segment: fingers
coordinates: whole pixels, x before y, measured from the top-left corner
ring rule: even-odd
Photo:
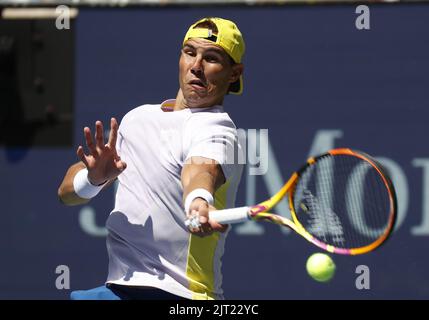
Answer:
[[[210,236],[213,232],[213,230],[209,224],[207,223],[208,221],[207,217],[201,216],[199,214],[197,210],[192,210],[190,216],[191,218],[192,216],[192,220],[196,220],[189,226],[189,230],[191,233],[200,237]]]
[[[212,219],[209,219],[209,222],[212,228],[216,231],[223,233],[228,230],[229,225],[227,224],[221,224],[216,221]],[[214,206],[210,205],[209,206],[209,211],[213,211],[217,210]]]
[[[204,200],[200,198],[196,198],[191,204],[189,217],[196,217],[199,223],[199,227],[195,226],[190,229],[191,233],[202,237],[207,236],[212,234],[214,230],[210,224],[208,215],[209,209],[208,203]]]
[[[88,148],[90,153],[94,156],[95,156],[98,154],[92,138],[91,132],[90,128],[86,127],[84,129],[84,135],[86,142],[86,144]]]
[[[124,161],[120,160],[119,160],[115,162],[117,169],[121,172],[125,170],[127,166],[127,165]]]
[[[221,224],[213,220],[209,220],[209,223],[212,229],[215,231],[223,233],[226,232],[229,226],[230,225],[225,224]]]
[[[104,142],[103,125],[101,121],[96,121],[95,126],[95,144],[94,142],[91,131],[89,127],[85,127],[84,130],[84,135],[88,149],[89,149],[91,155],[95,157],[99,156],[99,150],[103,150],[104,146]]]
[[[221,224],[216,221],[209,218],[209,210],[216,210],[216,208],[208,205],[206,201],[200,198],[197,198],[192,202],[191,207],[191,212],[188,216],[192,218],[193,216],[198,222],[198,226],[191,224],[190,230],[192,234],[202,237],[210,235],[214,232],[218,232],[225,233],[228,229],[229,225],[225,224]]]
[[[111,127],[109,137],[108,144],[111,149],[115,149],[116,145],[118,128],[118,124],[115,118],[111,118],[110,127]]]
[[[102,149],[104,148],[104,138],[103,129],[103,125],[101,121],[96,121],[95,126],[96,124],[96,130],[95,134],[96,146],[97,148]]]
[[[208,217],[207,225],[209,226],[208,229],[211,230],[223,233],[228,229],[229,225],[225,224],[221,224],[216,221],[209,218]]]
[[[85,165],[86,166],[88,167],[88,163],[82,146],[79,146],[76,153],[79,158]]]

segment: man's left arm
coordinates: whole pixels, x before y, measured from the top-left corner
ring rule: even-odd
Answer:
[[[183,189],[183,199],[187,217],[198,215],[201,226],[190,231],[196,235],[203,236],[209,235],[215,231],[225,232],[228,227],[227,225],[222,225],[213,220],[209,220],[208,214],[210,210],[216,209],[212,206],[213,196],[215,192],[221,185],[225,183],[225,177],[220,164],[214,160],[202,157],[196,156],[188,159],[182,170],[181,178]]]

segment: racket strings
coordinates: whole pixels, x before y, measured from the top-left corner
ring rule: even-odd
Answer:
[[[350,232],[349,236],[350,236],[352,244],[359,244],[360,234],[367,236],[365,231],[366,229],[361,227],[363,224],[363,210],[368,204],[362,203],[365,201],[362,196],[362,190],[357,187],[362,181],[358,180],[365,176],[365,170],[370,166],[367,162],[362,162],[356,164],[353,171],[350,172],[349,176],[349,180],[345,187],[346,192],[345,197],[346,204],[345,205],[345,211],[346,209],[350,218],[351,227],[357,232]],[[338,161],[345,167],[342,168],[343,172],[347,172],[346,164],[342,163],[342,161]],[[366,188],[364,189],[371,190]]]
[[[332,158],[326,158],[325,160],[318,163],[318,166],[312,165],[302,176],[296,192],[299,196],[294,198],[301,200],[301,207],[307,214],[307,218],[305,227],[309,233],[325,243],[333,243],[337,246],[342,246],[345,241],[344,234],[340,218],[332,209],[333,196],[333,165]],[[312,182],[314,176],[320,177]],[[308,184],[312,184],[313,188],[308,188]]]
[[[386,196],[386,187],[378,173],[371,165],[364,161],[356,166],[356,174],[351,175],[352,182],[350,186],[348,186],[349,193],[345,198],[354,200],[348,204],[347,208],[350,213],[352,223],[359,233],[371,238],[378,238],[382,233],[386,226],[385,224],[386,220],[384,215],[376,214],[361,214],[365,212],[383,212],[388,214],[389,210],[389,202]],[[367,177],[363,181],[359,181],[359,177]],[[363,188],[356,187],[358,186],[363,186]]]
[[[316,190],[317,194],[323,194],[320,198],[323,206],[319,211],[319,215],[325,217],[328,233],[331,235],[333,244],[334,242],[338,246],[342,246],[345,241],[344,234],[341,221],[337,214],[333,210],[333,204],[334,186],[333,182],[334,176],[334,172],[333,168],[334,164],[330,156],[320,163],[320,166],[317,167],[318,173],[322,178],[317,180]],[[325,238],[327,242],[326,235],[325,237]]]
[[[389,191],[380,173],[369,162],[354,156],[346,155],[337,155],[321,158],[302,172],[296,186],[293,197],[293,203],[297,219],[306,230],[320,241],[338,248],[356,248],[365,246],[372,243],[387,231],[390,211]]]
[[[347,176],[348,180],[346,184],[346,193],[345,195],[346,205],[345,209],[348,214],[351,230],[350,235],[353,239],[353,243],[361,245],[366,242],[370,242],[380,237],[386,229],[387,225],[389,210],[388,190],[383,181],[382,177],[379,173],[369,162],[356,158],[356,162]],[[339,162],[344,165],[345,174],[346,173],[348,164],[345,160]]]

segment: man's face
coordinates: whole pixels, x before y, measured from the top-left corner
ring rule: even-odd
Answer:
[[[179,84],[188,107],[207,107],[222,103],[224,95],[227,93],[230,84],[238,80],[242,70],[242,65],[238,64],[232,65],[228,54],[221,48],[215,45],[210,40],[194,38],[187,41],[182,49],[179,64]]]

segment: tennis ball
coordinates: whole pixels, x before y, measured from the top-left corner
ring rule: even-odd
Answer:
[[[309,257],[306,264],[306,268],[309,275],[315,280],[321,282],[327,282],[332,279],[335,273],[336,266],[331,257],[326,254],[319,253],[315,253]]]

